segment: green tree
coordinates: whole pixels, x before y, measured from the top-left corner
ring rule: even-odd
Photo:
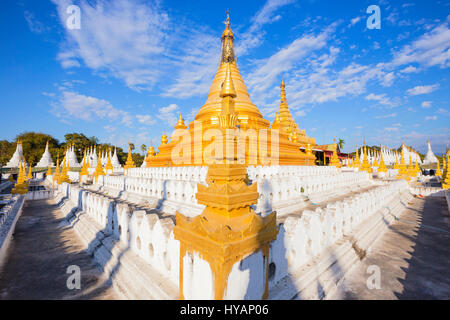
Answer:
[[[147,146],[144,144],[141,145],[141,151],[143,152],[144,156],[147,150]]]
[[[135,145],[133,143],[129,143],[131,151],[133,151],[135,149]]]
[[[84,134],[80,133],[70,133],[65,135],[65,142],[61,145],[60,156],[64,153],[67,147],[74,145],[74,150],[78,161],[81,161],[85,149],[95,145],[99,145],[99,141],[97,137],[93,137],[87,138]],[[99,146],[97,148],[97,152],[100,151]]]
[[[47,134],[42,133],[30,132],[27,132],[20,134],[16,137],[15,142],[17,143],[18,139],[22,141],[23,152],[26,162],[32,166],[35,166],[42,156],[44,152],[47,141],[49,142],[49,150],[50,152],[53,159],[57,159],[53,157],[57,155],[52,153],[53,150],[59,148],[59,144],[58,140]]]
[[[0,167],[3,166],[5,166],[12,156],[15,150],[16,146],[15,144],[6,140],[0,140]]]
[[[339,149],[342,150],[345,143],[345,140],[340,138],[338,140]]]
[[[142,164],[144,160],[144,156],[138,153],[132,153],[132,157],[134,164],[135,162],[136,167],[140,167]]]

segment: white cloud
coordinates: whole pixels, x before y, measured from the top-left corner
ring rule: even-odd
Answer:
[[[397,127],[387,127],[383,129],[386,131],[389,132],[398,132],[400,129]]]
[[[34,14],[28,11],[24,11],[24,16],[27,23],[31,31],[34,33],[40,34],[49,29],[42,23],[35,18]]]
[[[174,104],[170,104],[169,106],[160,108],[158,111],[157,118],[166,122],[171,128],[171,129],[175,126],[177,122],[179,117],[179,112],[178,114],[179,109],[178,105]]]
[[[393,107],[398,105],[398,103],[391,101],[387,96],[386,98],[386,94],[380,94],[378,95],[371,93],[365,97],[366,100],[373,101],[377,101],[381,104],[391,106]]]
[[[402,73],[418,73],[420,70],[417,68],[413,66],[409,66],[405,68],[400,71]]]
[[[119,121],[125,125],[131,128],[133,117],[128,112],[115,108],[111,103],[106,100],[80,94],[74,91],[69,91],[62,87],[61,94],[54,99],[51,103],[52,108],[51,112],[55,115],[62,121],[67,121],[75,118],[90,122],[101,120]]]
[[[381,119],[392,118],[397,116],[397,113],[392,113],[390,114],[379,116],[374,117],[377,119]]]
[[[155,124],[156,122],[152,117],[151,115],[136,115],[136,117],[139,123],[145,124],[146,125],[150,125],[148,126]]]
[[[240,41],[236,45],[236,54],[241,57],[247,54],[250,49],[257,47],[262,44],[265,34],[262,30],[264,25],[273,23],[281,19],[281,15],[275,13],[279,10],[279,9],[296,1],[294,0],[267,0],[264,5],[250,20],[252,23],[246,32],[242,33],[240,36]]]
[[[439,108],[437,112],[436,110],[436,113],[444,115],[449,115],[450,113],[450,111],[442,108]]]
[[[425,119],[426,121],[431,120],[437,120],[437,116],[426,116]]]
[[[396,66],[414,63],[418,63],[427,67],[435,66],[446,67],[450,66],[450,30],[447,22],[436,27],[429,32],[425,34],[411,44],[405,46],[399,51],[394,54],[394,58],[392,64]]]
[[[268,58],[257,61],[255,63],[257,67],[249,76],[247,82],[253,92],[265,92],[274,82],[278,82],[281,74],[290,70],[299,64],[306,57],[314,51],[325,47],[327,43],[327,39],[334,28],[335,27],[330,27],[316,36],[308,34],[296,39],[287,46],[281,49],[273,55]]]
[[[434,84],[436,85],[417,86],[413,88],[407,90],[407,92],[408,94],[413,96],[417,95],[428,94],[438,89],[439,85],[440,84]]]
[[[357,17],[356,17],[352,19],[351,18],[350,25],[352,26],[359,22],[362,18],[359,16]]]
[[[88,67],[99,73],[105,73],[119,79],[123,80],[129,87],[137,90],[142,89],[149,89],[160,76],[161,63],[164,59],[164,53],[167,46],[165,33],[169,22],[168,15],[159,10],[157,6],[151,3],[145,4],[128,0],[118,0],[112,2],[101,0],[94,3],[82,0],[78,3],[81,8],[82,20],[81,30],[66,30],[67,40],[58,56],[59,60],[64,68],[79,67],[81,60]],[[72,1],[66,0],[52,0],[57,6],[61,23],[65,26],[67,15],[65,11]]]
[[[426,101],[422,102],[421,106],[424,108],[431,108],[432,104],[432,102],[430,101]]]

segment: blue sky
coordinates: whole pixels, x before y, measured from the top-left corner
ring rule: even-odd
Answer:
[[[331,143],[335,137],[347,141],[343,151],[351,151],[365,139],[369,145],[378,144],[396,147],[403,141],[422,152],[426,151],[426,143],[429,138],[435,152],[440,154],[450,141],[449,69],[450,65],[450,1],[332,1],[318,0],[212,1],[62,0],[23,0],[3,2],[0,17],[2,46],[0,52],[0,106],[4,120],[0,128],[0,139],[12,140],[18,134],[25,131],[42,131],[62,140],[65,133],[80,132],[123,147],[129,142],[158,146],[162,132],[170,133],[180,111],[189,122],[204,103],[219,62],[220,36],[224,28],[225,12],[229,8],[239,67],[252,99],[266,118],[272,122],[279,103],[279,85],[282,75],[286,83],[288,103],[297,123],[320,144]],[[67,7],[73,3],[81,8],[81,30],[70,30],[66,27]],[[366,22],[370,14],[365,12],[369,5],[378,5],[381,10],[381,29],[367,29]]]

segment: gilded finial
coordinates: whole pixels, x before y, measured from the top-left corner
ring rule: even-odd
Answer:
[[[178,129],[185,129],[187,128],[182,117],[182,113],[180,113],[179,119],[175,127],[173,128]]]
[[[232,30],[231,32],[229,14],[227,10],[227,15],[226,26],[221,38],[222,40],[222,55],[221,62],[224,63],[229,62],[233,62],[235,61],[234,50],[234,36]]]
[[[236,97],[236,93],[232,79],[231,74],[231,69],[229,64],[227,64],[226,72],[226,76],[222,86],[222,89],[220,95],[221,98],[228,96],[230,96],[234,98]]]

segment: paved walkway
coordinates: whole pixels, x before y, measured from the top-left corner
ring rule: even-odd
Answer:
[[[83,246],[72,228],[59,226],[63,218],[62,212],[51,202],[54,200],[39,200],[37,201],[27,201],[22,214],[17,223],[13,239],[10,246],[7,260],[0,269],[0,299],[116,299],[115,294],[94,264],[93,258],[83,251]],[[81,272],[81,289],[68,290],[66,283],[71,274],[66,273],[70,265],[79,265]]]
[[[415,197],[409,204],[405,204],[406,209],[399,218],[404,221],[395,221],[374,245],[364,260],[347,274],[335,293],[327,298],[332,299],[450,299],[450,217],[445,198],[441,197],[428,197],[423,199]],[[368,267],[373,265],[379,266],[381,278],[380,289],[368,289],[366,280],[374,274]]]

